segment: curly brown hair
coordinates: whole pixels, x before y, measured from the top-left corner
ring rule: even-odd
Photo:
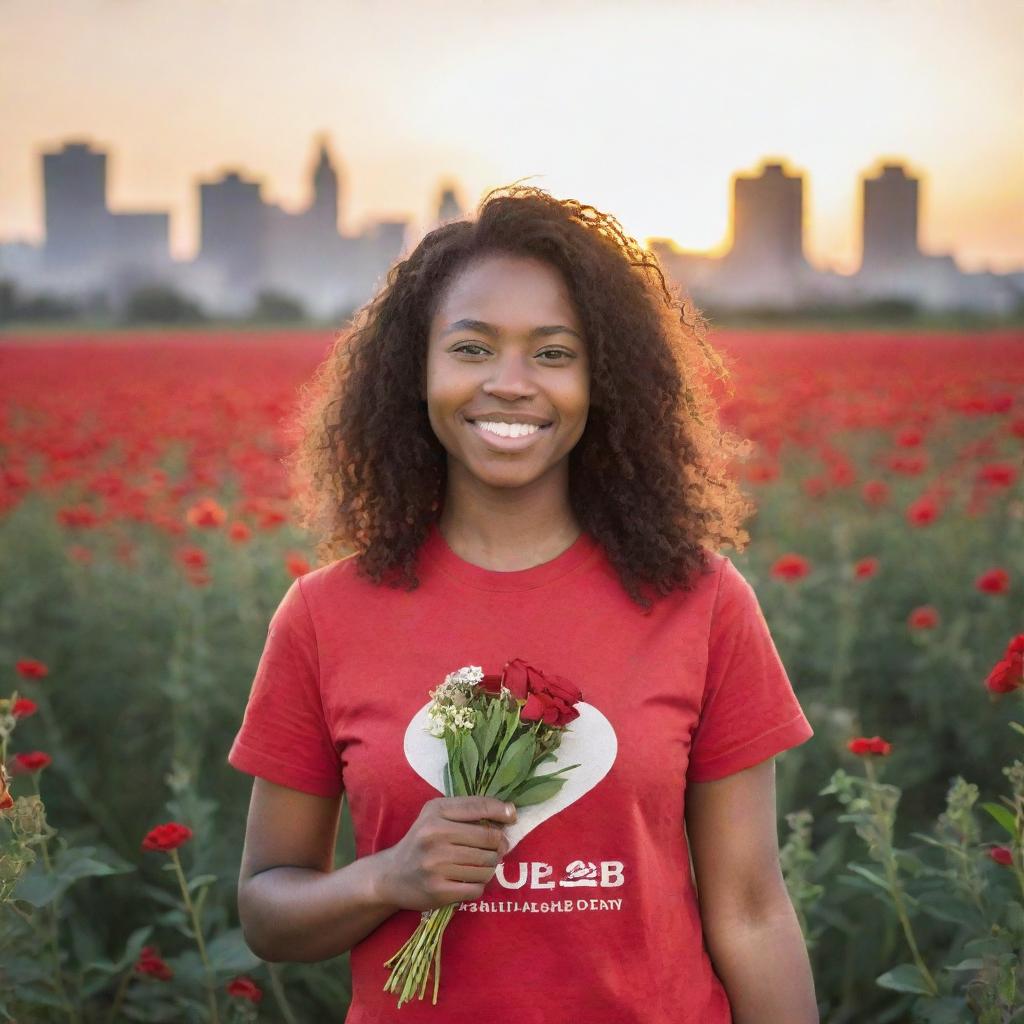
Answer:
[[[708,570],[707,549],[728,544],[742,551],[750,539],[742,524],[755,510],[730,472],[733,456],[748,454],[750,443],[718,427],[718,411],[702,369],[728,381],[729,368],[706,340],[708,322],[686,295],[671,292],[655,256],[627,235],[614,217],[575,200],[557,200],[542,189],[518,184],[492,190],[482,199],[476,218],[453,221],[428,232],[408,257],[391,266],[382,289],[354,315],[350,331],[341,334],[301,395],[295,449],[285,460],[295,475],[299,523],[314,534],[321,565],[355,552],[358,572],[372,582],[416,588],[416,555],[443,504],[447,477],[446,451],[433,433],[421,394],[430,324],[444,287],[473,259],[496,254],[539,258],[561,272],[581,318],[591,366],[591,401],[585,431],[569,457],[570,504],[580,524],[601,544],[630,598],[646,611],[652,606],[642,587],[662,596],[677,588],[691,589],[697,574]]]

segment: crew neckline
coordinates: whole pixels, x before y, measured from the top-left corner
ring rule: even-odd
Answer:
[[[536,589],[558,580],[586,563],[600,548],[599,542],[584,529],[573,543],[554,558],[534,566],[519,570],[504,571],[488,569],[467,561],[453,551],[446,541],[437,524],[433,522],[429,526],[427,536],[420,551],[426,563],[463,583],[480,590],[507,592]]]

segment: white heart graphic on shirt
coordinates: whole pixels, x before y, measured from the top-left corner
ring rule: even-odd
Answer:
[[[563,775],[566,781],[557,794],[540,803],[519,808],[516,822],[504,827],[511,848],[536,827],[576,801],[591,789],[608,773],[617,756],[617,736],[609,721],[597,708],[580,701],[574,706],[580,715],[564,729],[559,747],[554,751],[555,761],[546,761],[540,768],[540,774],[549,774],[571,765],[577,765]],[[432,736],[427,729],[430,723],[427,712],[433,702],[427,702],[414,716],[407,728],[404,739],[404,752],[410,766],[431,786],[444,796],[444,767],[447,762],[447,750],[443,738]]]

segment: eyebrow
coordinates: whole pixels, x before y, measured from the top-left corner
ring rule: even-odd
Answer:
[[[499,329],[493,325],[476,319],[464,318],[453,323],[443,331],[442,336],[446,336],[457,331],[467,330],[482,333],[497,338],[501,333]],[[530,338],[543,337],[564,333],[570,334],[581,340],[580,335],[574,330],[564,325],[548,325],[536,327],[528,333]]]

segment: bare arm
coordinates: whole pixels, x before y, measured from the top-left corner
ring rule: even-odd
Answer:
[[[735,1024],[819,1024],[812,973],[805,942],[779,866],[773,758],[720,780],[688,784],[686,800],[686,829],[697,886],[704,934],[710,958],[730,1000]]]
[[[238,888],[238,906],[244,937],[251,950],[263,960],[313,962],[334,958],[348,951],[400,908],[387,900],[381,888],[388,851],[363,857],[337,870],[333,865],[341,798],[324,798],[303,793],[256,778],[254,782]]]
[[[341,797],[323,798],[255,778],[239,879],[238,902],[243,934],[251,950],[263,960],[314,962],[336,957],[351,949],[399,909],[429,910],[480,897],[510,845],[502,827],[515,819],[514,808],[497,798],[481,796],[437,798],[426,801],[413,825],[396,845],[335,870],[333,864]]]
[[[714,968],[728,994],[735,1024],[818,1024],[819,1020],[811,971],[805,943],[792,903],[786,894],[773,911],[765,909],[759,918],[719,918],[705,926],[705,939]]]

